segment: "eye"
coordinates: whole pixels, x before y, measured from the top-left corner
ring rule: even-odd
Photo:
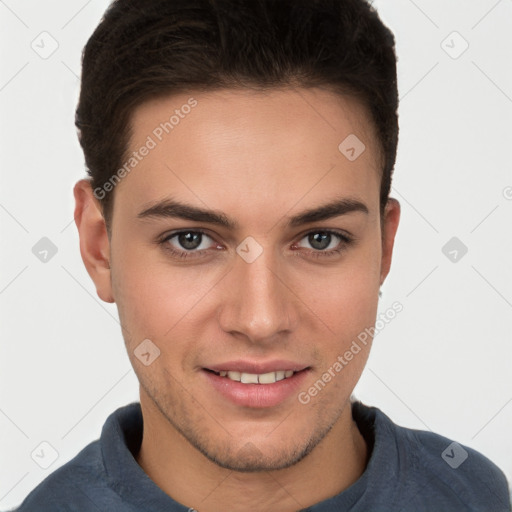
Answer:
[[[186,231],[182,231],[168,235],[160,242],[168,250],[175,255],[183,257],[188,257],[192,254],[199,253],[217,245],[213,239],[202,231],[197,231],[190,230]]]
[[[307,239],[307,243],[309,243],[313,249],[318,250],[322,250],[333,249],[339,245],[339,241],[333,235],[333,233],[325,231],[326,232],[319,232],[311,232],[301,240]]]
[[[334,256],[340,253],[346,249],[353,240],[347,235],[333,231],[327,230],[316,230],[306,234],[294,247],[307,248],[314,249],[309,253],[314,256]]]
[[[201,230],[183,230],[166,235],[159,243],[163,246],[165,250],[170,252],[171,256],[179,258],[190,258],[207,256],[210,249],[224,249],[214,239]],[[309,255],[315,257],[326,257],[338,255],[347,249],[353,240],[348,235],[330,230],[315,230],[308,233],[299,240],[292,248],[313,249],[305,252]]]

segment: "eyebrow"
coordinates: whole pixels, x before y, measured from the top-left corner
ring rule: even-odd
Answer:
[[[196,222],[207,223],[220,226],[232,230],[236,230],[239,226],[237,222],[227,217],[223,212],[205,209],[187,204],[171,199],[165,199],[149,206],[138,213],[137,218],[141,219],[152,218],[178,218]],[[369,213],[368,207],[359,200],[348,198],[342,198],[330,202],[324,205],[306,210],[288,219],[287,227],[296,227],[315,222],[326,220],[354,212],[361,212],[365,214]]]

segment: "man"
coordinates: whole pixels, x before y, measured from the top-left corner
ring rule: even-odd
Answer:
[[[398,427],[381,411],[350,398],[367,360],[375,325],[380,288],[389,271],[401,208],[389,195],[398,139],[396,65],[393,36],[365,0],[118,0],[112,4],[84,50],[81,92],[76,120],[90,178],[75,185],[76,217],[82,258],[101,299],[117,305],[128,354],[140,383],[140,400],[111,414],[99,439],[50,476],[26,498],[19,511],[81,510],[132,511],[358,511],[509,511],[507,483],[501,471],[481,454],[435,434]]]

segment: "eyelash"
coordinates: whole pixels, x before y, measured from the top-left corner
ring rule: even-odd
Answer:
[[[338,248],[327,251],[317,250],[309,250],[309,255],[315,258],[330,257],[335,257],[344,251],[349,245],[353,243],[353,238],[344,233],[337,231],[325,229],[317,229],[315,230],[311,230],[302,235],[299,241],[300,241],[310,235],[319,233],[333,235],[341,240],[340,241]],[[200,229],[196,229],[192,230],[184,230],[172,233],[166,236],[158,242],[161,246],[173,256],[182,259],[204,257],[209,250],[210,249],[206,249],[198,251],[179,251],[171,247],[168,242],[181,234],[190,233],[201,234],[213,239],[208,233]]]

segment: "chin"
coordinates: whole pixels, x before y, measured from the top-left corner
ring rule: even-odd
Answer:
[[[193,446],[202,453],[205,457],[218,466],[229,470],[244,473],[274,471],[289,468],[306,458],[325,437],[334,425],[330,424],[315,427],[310,426],[303,431],[287,432],[280,435],[275,432],[268,435],[251,437],[246,435],[242,436],[231,436],[225,437],[221,440],[210,437],[206,438],[195,432],[190,431],[182,433]]]
[[[312,443],[308,443],[304,446],[300,447],[295,446],[288,449],[281,446],[278,450],[274,445],[268,449],[269,454],[265,454],[251,442],[247,442],[241,449],[234,453],[220,453],[218,450],[213,453],[206,448],[196,446],[209,460],[218,466],[233,471],[245,473],[250,473],[274,471],[288,468],[298,463],[309,454],[316,444]]]

